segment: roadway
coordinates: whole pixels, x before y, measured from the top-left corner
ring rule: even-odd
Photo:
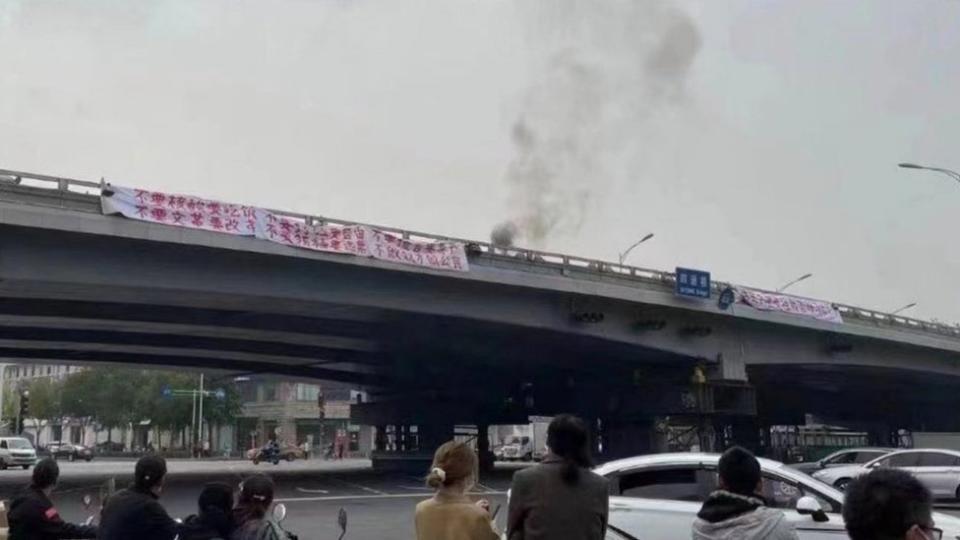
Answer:
[[[372,540],[414,538],[414,505],[432,495],[420,478],[410,475],[376,473],[366,460],[323,461],[315,460],[255,466],[250,462],[170,460],[168,479],[161,501],[173,517],[183,517],[196,512],[196,499],[205,482],[218,481],[237,485],[246,476],[259,472],[270,474],[277,486],[276,500],[285,504],[289,512],[283,525],[304,540],[338,539],[337,514],[342,507],[348,514],[348,530],[345,540]],[[132,477],[134,461],[95,461],[88,463],[61,463],[61,482],[53,498],[61,514],[69,521],[82,521],[92,513],[82,506],[82,496],[88,493],[94,497],[94,508],[99,506],[100,489],[109,478],[115,478],[118,489],[124,487]],[[506,493],[515,467],[502,464],[476,488],[475,496],[490,500],[494,508],[506,503]],[[30,471],[18,470],[0,471],[0,499],[7,500],[29,481]],[[953,503],[939,506],[941,511],[960,516],[960,506]],[[502,507],[497,521],[502,530],[506,512]]]
[[[277,466],[237,461],[205,461],[169,460],[168,480],[161,501],[173,517],[183,517],[196,512],[196,500],[205,482],[219,481],[237,485],[244,477],[257,472],[269,473],[277,485],[276,500],[288,506],[288,516],[283,525],[304,540],[324,540],[338,537],[337,515],[341,507],[348,512],[348,533],[344,540],[381,540],[385,538],[414,538],[413,514],[415,505],[432,494],[421,479],[411,475],[374,473],[366,460],[283,462]],[[117,488],[124,487],[132,477],[134,461],[94,461],[90,463],[61,463],[61,481],[53,498],[61,514],[69,521],[81,521],[90,515],[81,502],[84,494],[88,493],[95,498],[94,507],[98,506],[100,489],[109,478],[116,478]],[[489,499],[494,507],[504,503],[512,472],[510,468],[501,468],[477,488],[477,496]],[[0,498],[7,500],[29,481],[30,471],[8,470],[0,472]],[[501,527],[505,513],[504,508],[498,517]]]

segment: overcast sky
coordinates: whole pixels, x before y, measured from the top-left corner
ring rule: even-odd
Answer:
[[[522,228],[521,244],[615,261],[618,252],[649,231],[657,236],[630,255],[632,264],[659,269],[687,266],[710,270],[715,278],[771,289],[809,271],[815,276],[791,290],[798,294],[888,310],[916,301],[915,316],[958,321],[960,185],[936,174],[899,170],[895,163],[908,160],[960,170],[960,1],[954,0],[752,0],[655,1],[635,0],[350,0],[258,1],[0,0],[0,167],[172,191],[470,238],[487,239],[492,226],[510,218]]]

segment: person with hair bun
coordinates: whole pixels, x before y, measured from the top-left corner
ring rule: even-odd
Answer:
[[[584,421],[572,415],[559,415],[549,424],[547,436],[548,453],[541,464],[516,472],[513,479],[508,512],[508,540],[603,540],[607,529],[609,490],[607,480],[589,470],[591,466],[589,429]]]
[[[496,540],[500,537],[493,524],[488,500],[481,500],[474,503],[465,495],[476,482],[478,474],[478,458],[473,449],[462,443],[451,441],[440,446],[436,451],[431,469],[426,478],[427,485],[437,491],[432,498],[417,504],[415,516],[416,540]]]

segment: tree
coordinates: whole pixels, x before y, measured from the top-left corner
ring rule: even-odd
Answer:
[[[142,373],[138,370],[96,367],[69,376],[64,383],[62,405],[64,415],[81,419],[87,424],[94,422],[109,430],[125,426],[137,419],[134,403],[139,391],[140,383],[138,375]],[[112,433],[108,430],[108,441]]]
[[[231,381],[228,383],[211,387],[211,391],[215,393],[219,390],[223,390],[223,398],[211,397],[206,398],[205,403],[204,415],[206,420],[212,425],[218,425],[232,422],[241,412],[243,404],[243,400],[238,386],[235,382]]]
[[[58,423],[63,417],[61,402],[61,395],[62,383],[58,380],[47,377],[33,380],[28,386],[30,403],[28,416],[34,419],[37,437],[36,444],[40,444],[40,435],[42,428],[52,422]]]

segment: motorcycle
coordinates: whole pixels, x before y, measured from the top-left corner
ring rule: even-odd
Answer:
[[[259,449],[253,457],[253,463],[256,465],[263,461],[269,462],[275,465],[279,464],[281,458],[279,448],[270,444]]]

